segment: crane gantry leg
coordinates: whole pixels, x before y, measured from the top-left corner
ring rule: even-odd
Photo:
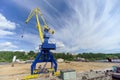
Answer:
[[[36,69],[36,64],[38,63],[47,62],[45,63],[50,62],[51,62],[51,68],[54,68],[55,73],[57,70],[57,63],[53,56],[53,55],[48,48],[48,50],[44,49],[46,50],[41,50],[40,54],[39,52],[36,58],[33,62],[31,66],[31,74],[34,74],[34,70]],[[54,44],[50,44],[48,45],[52,45]],[[44,68],[46,66],[45,64]],[[40,73],[40,72],[39,71],[39,73]]]

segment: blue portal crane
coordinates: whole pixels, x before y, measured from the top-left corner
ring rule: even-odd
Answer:
[[[39,8],[36,8],[32,11],[31,12],[25,22],[28,23],[33,16],[35,15],[36,17],[37,28],[39,32],[39,36],[41,40],[42,44],[41,46],[41,50],[36,57],[31,66],[31,74],[34,74],[34,72],[36,68],[36,64],[39,63],[46,62],[46,64],[44,65],[45,67],[47,63],[47,62],[51,62],[51,68],[54,68],[55,73],[57,70],[57,63],[53,56],[52,52],[49,51],[51,50],[55,50],[56,48],[56,44],[50,43],[48,41],[50,37],[48,34],[54,34],[54,30],[50,29],[47,24],[44,17],[43,16]],[[44,24],[44,26],[42,27],[39,20],[39,14]]]

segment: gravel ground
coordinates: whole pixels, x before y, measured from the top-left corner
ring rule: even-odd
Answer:
[[[30,75],[30,68],[31,64],[15,64],[14,67],[11,67],[11,64],[7,64],[3,65],[0,65],[0,80],[20,80],[24,78],[24,76],[29,75]],[[106,63],[92,62],[71,62],[69,63],[58,63],[58,70],[65,69],[72,69],[77,70],[75,71],[79,74],[79,72],[83,72],[93,70],[103,70],[107,68],[107,69],[118,64],[113,63]],[[41,79],[44,80],[51,80],[48,78],[49,79],[45,78],[47,79]],[[46,66],[48,67],[51,65],[49,64]],[[56,80],[60,80],[59,78]],[[77,77],[79,78],[79,75]],[[79,80],[80,80],[80,79],[76,79]],[[54,78],[52,79],[54,80]]]

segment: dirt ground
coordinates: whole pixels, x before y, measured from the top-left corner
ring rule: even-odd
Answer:
[[[11,67],[11,64],[1,65],[0,66],[0,80],[20,80],[26,75],[30,74],[30,68],[31,64],[18,64],[18,63],[13,66],[15,67]],[[58,63],[58,70],[65,69],[74,69],[78,72],[84,71],[95,70],[100,70],[108,68],[110,68],[115,65],[119,65],[116,63],[117,64],[113,63],[108,63],[94,62],[74,62],[66,63],[62,62],[64,63]],[[48,62],[47,67],[50,67],[50,63],[49,64]],[[37,66],[40,65],[40,64],[37,64]],[[44,64],[45,63],[42,64],[43,66]]]

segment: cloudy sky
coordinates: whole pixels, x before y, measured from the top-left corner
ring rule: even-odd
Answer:
[[[28,51],[37,49],[39,44],[41,44],[36,26],[35,17],[27,24],[25,24],[25,21],[31,10],[32,10],[38,6],[41,10],[50,28],[54,29],[55,30],[55,34],[51,36],[51,40],[52,42],[56,42],[57,46],[57,51],[64,52],[70,52],[74,53],[83,52],[102,52],[109,53],[120,52],[120,5],[120,0],[0,0],[0,51],[5,50],[23,50]],[[21,36],[24,35],[23,39]]]

